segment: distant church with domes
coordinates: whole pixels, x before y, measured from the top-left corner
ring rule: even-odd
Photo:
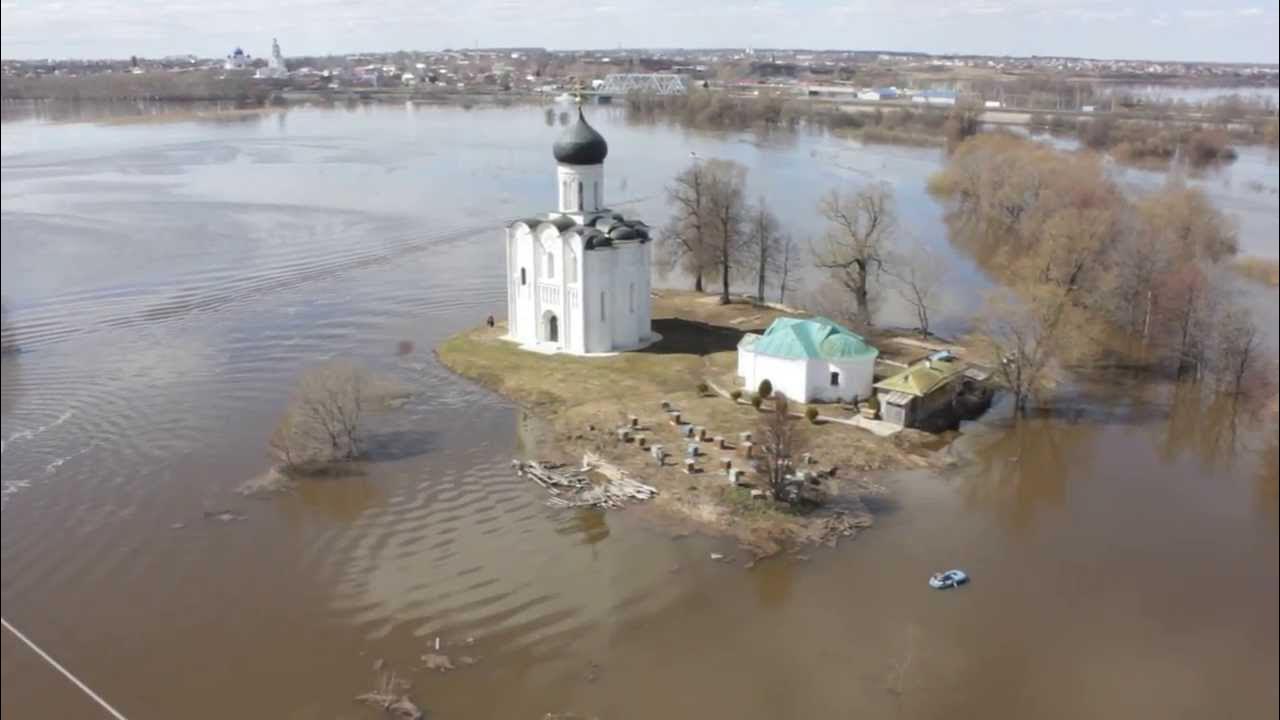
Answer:
[[[609,147],[603,136],[588,124],[579,106],[577,121],[554,143],[553,154],[557,163],[558,210],[545,216],[517,220],[506,229],[506,261],[508,292],[508,338],[531,350],[582,355],[618,352],[642,347],[657,339],[651,329],[650,296],[651,245],[648,225],[606,208],[604,163]]]

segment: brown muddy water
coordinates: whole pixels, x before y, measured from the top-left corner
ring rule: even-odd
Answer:
[[[2,359],[3,500],[0,587],[4,615],[131,718],[374,718],[351,697],[375,687],[377,659],[414,682],[413,696],[437,718],[536,718],[559,710],[610,718],[689,717],[1274,717],[1278,714],[1277,431],[1271,420],[1238,419],[1166,389],[1107,387],[1013,430],[996,418],[968,428],[944,451],[965,460],[950,472],[887,476],[876,527],[835,550],[808,549],[745,568],[742,552],[634,512],[550,510],[537,489],[511,475],[508,459],[537,447],[538,424],[505,401],[445,372],[430,355],[435,343],[501,309],[501,220],[551,205],[550,128],[539,110],[382,109],[295,112],[237,122],[133,126],[7,122],[3,127],[3,285],[6,338],[23,349]],[[922,188],[942,158],[935,150],[855,146],[824,137],[765,140],[630,125],[602,110],[592,116],[611,142],[609,191],[658,224],[662,182],[696,153],[735,157],[752,167],[752,182],[806,233],[817,230],[812,201],[831,183],[880,177],[894,183],[911,231],[945,248],[940,212]],[[407,405],[375,419],[370,460],[358,476],[317,482],[274,500],[244,500],[233,490],[268,464],[263,444],[300,368],[333,356],[355,357],[414,390]],[[0,711],[6,717],[99,717],[99,712],[71,686],[5,633]],[[1276,185],[1275,159],[1249,151],[1228,175],[1204,180],[1240,220],[1250,253],[1276,257],[1277,196],[1249,190],[1251,180]],[[986,280],[962,257],[949,304],[953,324],[970,311]],[[443,675],[416,668],[438,636],[451,656],[478,662]],[[924,582],[933,569],[966,567],[974,582],[958,592],[931,592]],[[1259,309],[1275,317],[1275,292],[1259,294]],[[224,522],[203,515],[224,509],[243,518]],[[728,553],[735,563],[710,562],[711,551]]]

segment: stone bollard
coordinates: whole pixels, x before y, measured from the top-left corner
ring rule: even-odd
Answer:
[[[673,425],[681,425],[681,412],[672,410],[668,412],[670,420]]]
[[[665,454],[662,445],[656,444],[651,447],[650,452],[656,463],[660,466],[664,465]]]
[[[739,441],[745,443],[751,441],[752,437],[752,433],[748,431],[739,433]]]
[[[751,459],[752,455],[753,443],[748,441],[742,443],[741,447],[743,456],[747,459]]]
[[[630,428],[634,429],[639,428],[639,420],[638,416],[634,415],[629,415],[629,424]]]
[[[694,474],[696,471],[696,461],[691,458],[684,460],[684,469],[687,474]]]
[[[721,457],[720,462],[722,469],[727,472],[732,469],[732,459],[728,457]]]
[[[686,455],[691,458],[699,456],[699,446],[696,444],[688,444],[686,450]]]
[[[696,438],[696,433],[694,425],[686,425],[681,428],[683,436],[687,438]]]
[[[721,450],[726,449],[726,445],[725,440],[723,436],[716,436],[712,439],[716,447]]]
[[[647,440],[645,436],[636,435],[635,439],[637,446],[642,449],[646,448]]]
[[[707,432],[706,428],[702,426],[698,426],[696,429],[697,439],[700,441],[707,441]]]
[[[619,428],[617,432],[618,439],[623,442],[627,442],[630,441],[630,431],[625,428]]]
[[[804,465],[812,464],[814,461],[811,454],[806,452],[801,455],[801,460]]]
[[[731,469],[727,472],[730,485],[738,485],[741,479],[742,471],[737,469]]]

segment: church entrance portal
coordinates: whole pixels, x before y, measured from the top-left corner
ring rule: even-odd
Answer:
[[[559,324],[558,317],[552,312],[549,311],[544,314],[544,329],[543,338],[545,342],[555,343],[559,343]]]

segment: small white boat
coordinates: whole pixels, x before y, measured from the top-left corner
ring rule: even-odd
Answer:
[[[928,581],[930,586],[935,589],[948,589],[957,587],[968,582],[968,575],[963,570],[957,569],[952,569],[946,571],[933,574]]]
[[[559,103],[568,103],[576,101],[576,96],[572,94],[566,92],[558,95],[554,98],[554,102]]]

